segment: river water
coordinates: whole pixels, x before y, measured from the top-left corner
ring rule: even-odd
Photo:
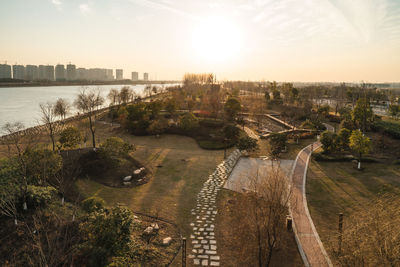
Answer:
[[[73,103],[79,91],[82,86],[50,86],[46,87],[14,87],[0,88],[0,135],[4,134],[2,127],[8,122],[22,122],[25,127],[31,127],[40,124],[40,113],[39,106],[41,103],[54,102],[59,98],[64,98],[71,104],[71,111],[69,116],[76,115],[77,111],[73,106]],[[99,88],[102,95],[106,100],[105,106],[108,105],[107,95],[112,88],[120,90],[124,85],[98,85],[94,86],[84,86],[88,88]],[[146,85],[130,85],[129,87],[137,94],[143,96],[143,92]],[[167,87],[172,84],[165,84],[163,85],[155,85],[159,87]]]

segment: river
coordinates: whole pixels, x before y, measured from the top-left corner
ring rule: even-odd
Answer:
[[[31,127],[40,124],[40,113],[39,106],[41,103],[54,102],[59,98],[64,98],[71,104],[71,111],[69,116],[76,115],[77,111],[72,105],[79,91],[82,86],[50,86],[48,87],[12,87],[0,88],[0,135],[4,133],[2,127],[8,122],[12,123],[17,122],[22,122],[25,127]],[[125,85],[97,85],[95,86],[84,86],[88,88],[99,88],[101,94],[106,100],[105,106],[108,105],[107,95],[112,88],[115,88],[119,90]],[[143,96],[143,92],[146,85],[130,85],[129,87],[137,94]],[[173,84],[165,84],[163,85],[155,85],[159,87],[167,87]]]

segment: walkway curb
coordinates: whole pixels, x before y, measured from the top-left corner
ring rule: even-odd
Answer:
[[[313,235],[326,262],[326,264],[330,267],[334,266],[333,265],[321,241],[317,231],[310,215],[307,203],[306,192],[306,179],[309,161],[312,153],[311,152],[311,146],[313,147],[313,151],[319,148],[322,145],[318,142],[316,142],[307,146],[300,151],[297,156],[292,168],[290,176],[291,187],[294,187],[293,180],[294,171],[296,167],[299,158],[302,153],[307,153],[306,150],[309,149],[310,151],[307,155],[307,159],[305,164],[303,177],[301,186],[302,188],[302,195],[305,214],[308,220],[308,223],[311,228]],[[290,214],[293,219],[293,227],[295,235],[296,242],[301,256],[306,267],[313,266],[309,263],[314,255],[307,255],[303,248],[304,244],[302,244],[299,235],[298,230],[296,226],[296,221],[292,215],[292,207],[289,202],[289,208]]]

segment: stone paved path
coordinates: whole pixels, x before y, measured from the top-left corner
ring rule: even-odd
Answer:
[[[239,150],[235,150],[230,154],[228,158],[218,165],[215,171],[210,175],[208,180],[204,183],[203,187],[197,196],[197,206],[191,211],[194,218],[190,225],[193,231],[189,239],[191,244],[192,250],[189,256],[195,266],[220,266],[220,257],[217,253],[217,241],[215,237],[215,218],[217,214],[216,198],[218,192],[224,184],[230,173],[235,165],[241,154]]]
[[[304,263],[306,267],[311,266],[321,267],[328,266],[333,266],[325,250],[314,225],[308,210],[307,201],[305,194],[306,175],[311,152],[311,150],[316,150],[321,145],[318,141],[312,145],[310,145],[300,151],[296,159],[292,175],[292,196],[290,202],[290,208],[293,219],[293,226],[297,243]]]
[[[258,134],[257,134],[251,129],[245,126],[244,129],[244,130],[247,134],[250,137],[254,139],[259,140],[260,138]]]

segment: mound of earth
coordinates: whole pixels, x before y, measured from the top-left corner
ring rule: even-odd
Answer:
[[[111,187],[126,187],[135,186],[147,183],[149,179],[150,173],[146,167],[129,155],[109,158],[105,156],[97,151],[90,150],[80,156],[79,161],[81,168],[81,178],[87,178]]]

